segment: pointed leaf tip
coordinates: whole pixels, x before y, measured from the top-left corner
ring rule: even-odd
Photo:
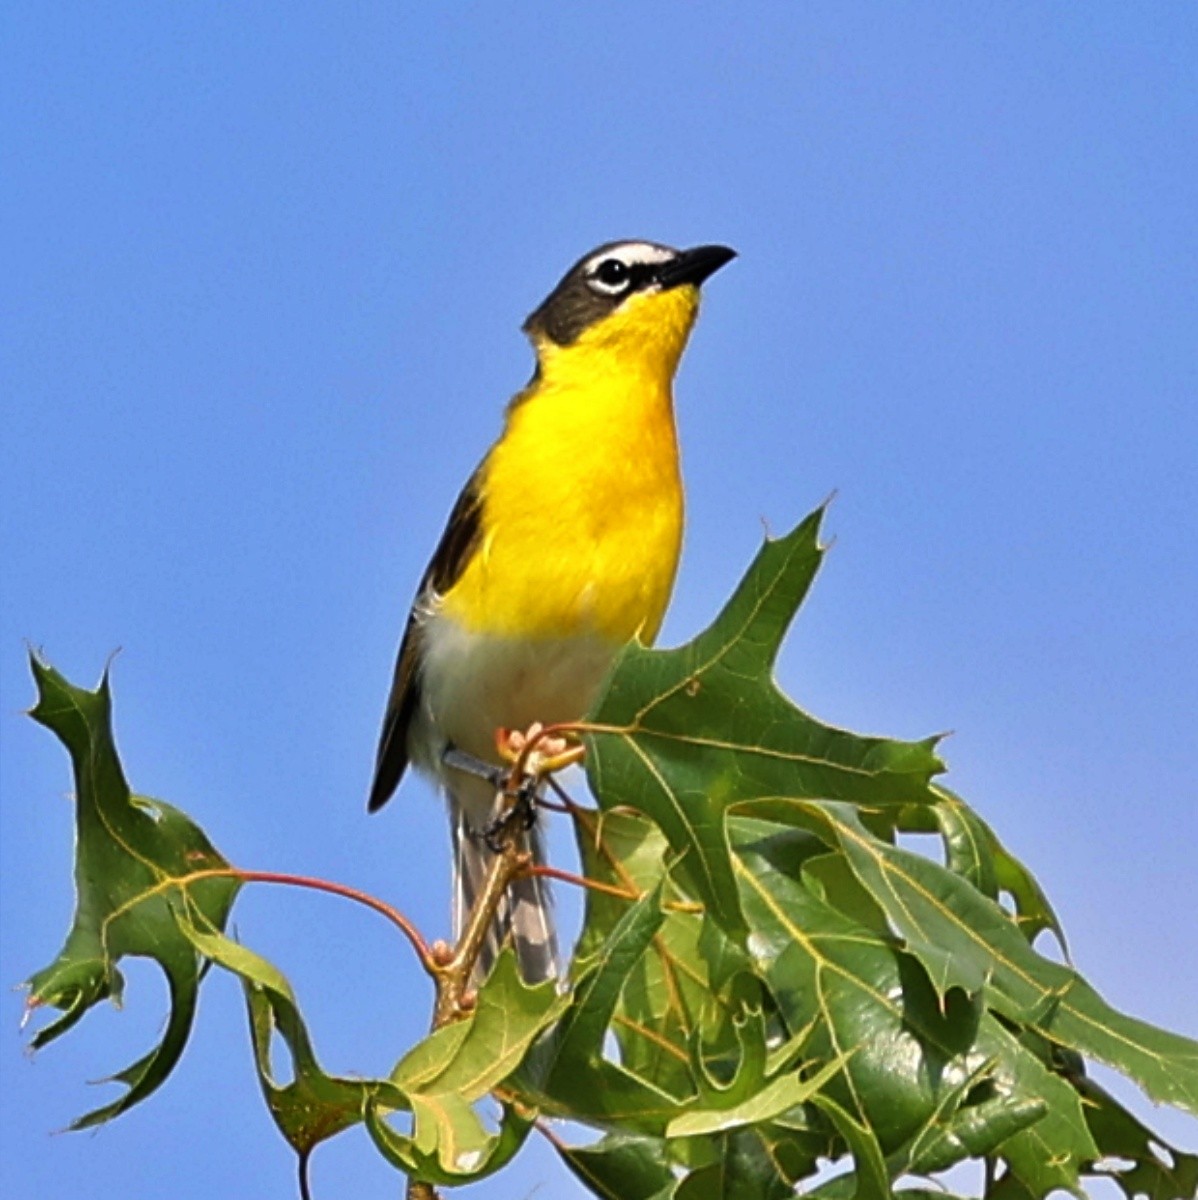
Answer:
[[[888,807],[930,803],[929,780],[944,767],[932,751],[936,741],[908,742],[860,736],[822,724],[794,705],[778,688],[771,674],[781,643],[818,570],[823,552],[817,543],[823,508],[809,515],[784,537],[766,540],[733,595],[711,626],[683,647],[661,651],[633,648],[621,656],[590,719],[607,730],[591,736],[587,764],[592,789],[604,809],[618,804],[637,808],[658,824],[709,911],[735,939],[745,930],[724,822],[731,807],[764,800],[829,799]]]
[[[56,735],[70,754],[74,769],[76,908],[72,926],[57,959],[29,979],[31,1003],[58,1008],[62,1015],[32,1036],[32,1046],[39,1047],[65,1032],[105,997],[119,997],[123,982],[116,963],[125,955],[154,958],[169,980],[170,1006],[166,1028],[158,1045],[136,1063],[112,1077],[128,1089],[120,1098],[77,1120],[72,1127],[81,1128],[108,1120],[153,1092],[171,1072],[189,1037],[202,970],[194,949],[178,928],[174,916],[180,903],[188,903],[214,928],[223,928],[238,886],[234,878],[210,878],[191,883],[186,880],[198,870],[229,866],[200,828],[180,811],[161,801],[150,802],[131,794],[115,744],[108,670],[94,692],[76,687],[39,655],[30,653],[30,665],[38,695],[30,716]]]

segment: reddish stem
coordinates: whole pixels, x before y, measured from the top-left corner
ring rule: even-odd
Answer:
[[[247,870],[231,867],[206,869],[172,881],[178,885],[185,885],[206,878],[235,878],[245,882],[260,882],[302,887],[335,895],[360,903],[383,916],[398,928],[406,936],[427,972],[435,978],[437,971],[427,944],[417,929],[400,911],[371,895],[350,886],[312,877],[280,872]]]
[[[636,893],[616,886],[587,878],[566,870],[543,864],[529,867],[526,874],[551,878],[613,896],[633,903],[640,898]]]

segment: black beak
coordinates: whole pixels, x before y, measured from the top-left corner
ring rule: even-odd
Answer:
[[[678,256],[660,267],[656,276],[661,289],[667,289],[684,284],[699,286],[716,271],[736,257],[736,252],[728,247],[717,245],[705,245],[680,252]]]

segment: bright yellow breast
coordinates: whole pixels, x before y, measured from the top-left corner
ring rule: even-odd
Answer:
[[[672,402],[672,378],[698,305],[695,288],[682,287],[638,299],[567,347],[539,345],[540,375],[510,408],[504,433],[488,457],[481,479],[483,533],[478,550],[443,600],[443,612],[470,630],[517,637],[547,637],[595,632],[619,644],[636,636],[650,642],[659,629],[677,569],[683,525],[683,498]]]

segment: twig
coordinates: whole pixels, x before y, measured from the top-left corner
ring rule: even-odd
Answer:
[[[435,968],[429,948],[423,937],[413,924],[396,908],[361,890],[331,881],[284,873],[260,871],[237,871],[238,876],[248,882],[262,882],[304,887],[337,895],[361,904],[385,917],[405,935],[427,971],[432,974]]]
[[[534,1128],[543,1136],[561,1153],[567,1152],[570,1148],[549,1126],[543,1119],[537,1119],[534,1124]]]
[[[469,991],[469,981],[477,958],[486,940],[489,928],[510,883],[530,866],[531,856],[521,848],[517,837],[508,831],[499,853],[491,865],[485,883],[468,916],[467,923],[449,961],[443,964],[434,964],[433,969],[436,991],[432,1028],[436,1030],[467,1015],[472,1007]]]
[[[532,859],[530,853],[522,847],[522,836],[513,828],[502,828],[500,849],[490,866],[485,882],[468,915],[465,927],[448,961],[430,960],[436,991],[432,1023],[434,1031],[468,1016],[473,1008],[474,999],[469,986],[474,967],[500,904],[513,880],[530,870]],[[518,792],[520,784],[529,776],[536,778],[539,773],[539,757],[522,751],[512,768],[506,788],[500,791],[499,798],[503,800]],[[405,1200],[439,1200],[439,1194],[430,1183],[409,1177]]]
[[[503,839],[484,884],[469,913],[464,930],[447,961],[426,950],[422,958],[437,987],[432,1024],[433,1031],[469,1016],[475,1002],[469,987],[472,972],[497,911],[512,881],[524,874],[542,874],[596,888],[627,900],[636,900],[636,892],[593,882],[549,866],[533,866],[531,854],[523,848],[523,838],[513,828],[502,829]],[[605,727],[576,722],[533,728],[509,761],[511,766],[506,786],[497,793],[501,802],[517,794],[529,780],[547,780],[573,818],[578,820],[581,811],[554,781],[551,773],[580,760],[583,748],[578,740],[581,733],[607,731]],[[431,1184],[409,1177],[405,1200],[439,1200],[439,1194]],[[567,739],[575,744],[555,754],[545,754],[541,748],[546,739]],[[539,1121],[541,1131],[552,1137]]]
[[[172,888],[185,888],[204,879],[227,878],[245,882],[262,882],[307,888],[350,899],[382,915],[403,933],[412,946],[426,972],[435,978],[437,967],[427,944],[417,929],[399,910],[371,895],[350,886],[318,878],[281,872],[247,870],[230,866],[222,868],[207,868],[179,876],[167,876],[108,915],[104,923],[105,927],[135,905]]]
[[[644,892],[635,891],[599,881],[562,869],[543,864],[527,867],[526,874],[550,878],[604,894],[633,903],[644,897]],[[664,910],[684,913],[697,914],[705,911],[702,903],[691,901],[666,901],[661,902]]]
[[[625,900],[629,902],[635,902],[640,898],[640,894],[614,885],[591,879],[563,869],[544,864],[527,867],[526,875],[546,877]]]

